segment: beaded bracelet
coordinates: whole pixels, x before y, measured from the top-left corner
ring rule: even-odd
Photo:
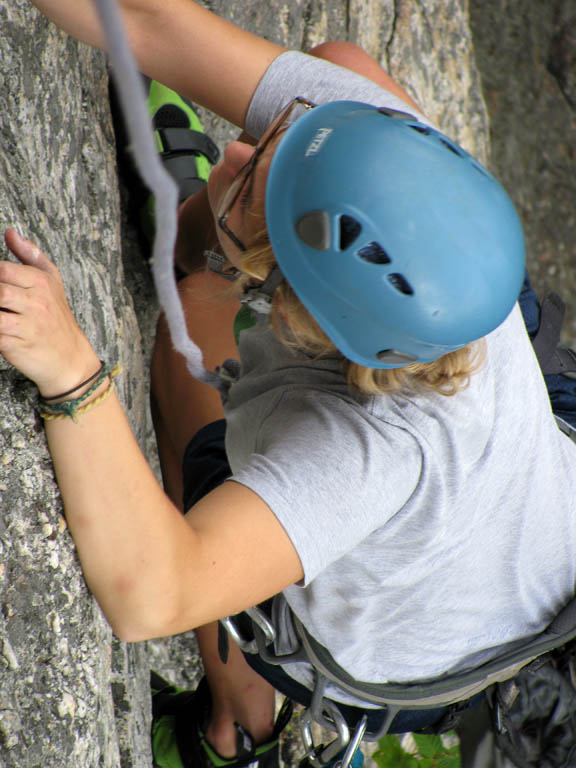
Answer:
[[[92,386],[82,395],[78,398],[65,401],[55,404],[50,403],[41,398],[39,403],[40,409],[40,416],[46,421],[59,420],[69,417],[76,421],[76,416],[87,412],[103,402],[112,393],[113,379],[122,371],[118,365],[111,372],[107,365],[103,365],[99,376]],[[85,401],[93,394],[108,376],[110,379],[110,383],[106,390],[96,398],[85,405],[80,405]]]

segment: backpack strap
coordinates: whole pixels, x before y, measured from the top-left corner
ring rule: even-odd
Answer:
[[[576,355],[571,349],[559,346],[560,334],[565,312],[565,304],[557,293],[549,293],[541,303],[540,312],[540,324],[537,332],[532,341],[535,352],[544,375],[557,374],[562,374],[572,378],[576,378]]]

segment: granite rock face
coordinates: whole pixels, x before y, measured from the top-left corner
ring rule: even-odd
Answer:
[[[488,119],[480,88],[480,79],[474,60],[472,40],[468,22],[467,3],[463,0],[328,0],[300,0],[288,3],[277,0],[262,4],[254,0],[240,4],[222,0],[210,0],[209,6],[216,13],[289,48],[307,51],[326,40],[347,40],[363,47],[412,95],[426,113],[444,131],[482,161],[487,158]],[[227,139],[235,135],[216,119],[213,128],[216,136]]]
[[[148,644],[124,645],[113,638],[85,584],[72,541],[66,526],[40,419],[34,412],[35,388],[0,359],[0,765],[4,768],[63,768],[142,768],[150,766],[148,672],[151,665],[187,687],[200,675],[192,634]],[[103,359],[124,365],[118,389],[135,433],[151,462],[155,461],[147,408],[147,363],[157,311],[145,258],[119,193],[114,134],[108,103],[108,80],[105,57],[72,40],[41,17],[26,0],[8,0],[0,6],[1,47],[0,52],[0,228],[15,227],[41,245],[60,267],[75,314]],[[492,113],[493,162],[519,192],[519,206],[529,219],[528,233],[532,251],[547,276],[552,264],[569,284],[568,259],[574,252],[569,226],[575,174],[566,136],[574,130],[575,78],[569,0],[551,3],[544,30],[535,16],[529,28],[511,21],[517,0],[472,0],[474,41],[481,50],[482,70]],[[287,2],[206,0],[211,10],[289,47],[306,50],[327,39],[357,41],[381,61],[438,125],[483,161],[488,157],[489,123],[475,61],[466,0],[294,0]],[[549,112],[539,138],[521,153],[527,125],[534,131],[535,109],[542,101]],[[498,65],[495,60],[501,47],[514,49],[537,73],[538,83],[510,58]],[[523,117],[499,129],[516,82]],[[235,130],[204,112],[207,129],[223,144]],[[539,250],[542,236],[532,225],[535,210],[547,224],[550,244]],[[553,245],[562,221],[567,225],[564,249]],[[507,20],[495,24],[495,13],[503,5],[511,6]],[[490,49],[490,34],[505,35],[497,49]],[[533,196],[544,171],[547,185]],[[544,136],[548,135],[547,152],[537,151]],[[533,41],[527,53],[523,34]],[[541,10],[544,3],[521,3]],[[511,72],[507,81],[499,66]],[[546,217],[557,208],[557,219]]]
[[[506,186],[518,209],[526,231],[528,264],[534,285],[541,296],[553,289],[561,294],[568,308],[563,340],[576,346],[576,6],[572,0],[531,0],[470,0],[470,15],[477,60],[490,116],[491,168]]]
[[[35,412],[35,388],[2,360],[0,369],[0,765],[6,768],[101,766],[107,768],[150,765],[146,646],[126,646],[113,640],[109,628],[86,587],[73,543],[67,530],[40,419]],[[108,79],[105,57],[75,42],[45,21],[26,0],[11,0],[1,6],[0,90],[2,97],[0,144],[0,227],[12,226],[38,243],[62,270],[69,297],[78,319],[103,359],[122,363],[125,371],[117,386],[139,441],[145,440],[147,395],[145,357],[133,300],[125,285],[119,226],[120,214],[114,139],[108,104]]]

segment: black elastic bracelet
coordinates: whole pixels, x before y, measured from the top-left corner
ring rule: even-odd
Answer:
[[[77,391],[77,390],[90,383],[94,380],[100,375],[104,368],[104,362],[100,361],[100,366],[98,370],[87,379],[75,387],[65,392],[55,396],[47,397],[42,397],[42,401],[47,403],[54,400],[58,399],[63,398]]]

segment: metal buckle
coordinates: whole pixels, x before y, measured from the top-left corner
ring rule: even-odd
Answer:
[[[336,704],[330,701],[324,701],[323,710],[328,715],[329,719],[321,715],[322,723],[318,723],[332,730],[336,729],[337,735],[335,739],[327,745],[315,746],[312,734],[312,722],[316,721],[310,708],[300,716],[300,727],[302,738],[306,751],[304,759],[314,768],[322,768],[331,763],[338,754],[345,750],[342,758],[335,763],[333,768],[349,768],[354,756],[362,741],[367,727],[367,715],[363,715],[351,738],[349,729]]]
[[[232,639],[241,650],[247,653],[257,654],[259,650],[259,645],[256,638],[249,640],[245,639],[240,633],[232,617],[227,617],[220,620],[220,621]],[[274,628],[266,614],[259,607],[255,606],[244,611],[250,618],[255,625],[260,629],[263,636],[265,645],[274,643],[276,636]]]
[[[265,638],[265,644],[269,645],[275,642],[276,636],[275,630],[268,616],[258,606],[254,606],[245,610],[245,612],[260,629],[263,633]]]
[[[245,305],[249,306],[252,310],[258,314],[270,314],[272,307],[272,297],[260,289],[260,287],[246,287],[239,298],[240,302]]]
[[[251,309],[260,314],[270,314],[272,307],[273,296],[276,289],[284,278],[282,273],[276,264],[271,270],[267,278],[261,285],[255,286],[246,285],[239,297],[240,302],[249,306]]]
[[[247,640],[243,638],[231,617],[221,618],[220,622],[236,645],[244,652],[249,653],[257,653],[257,646],[255,640]]]

